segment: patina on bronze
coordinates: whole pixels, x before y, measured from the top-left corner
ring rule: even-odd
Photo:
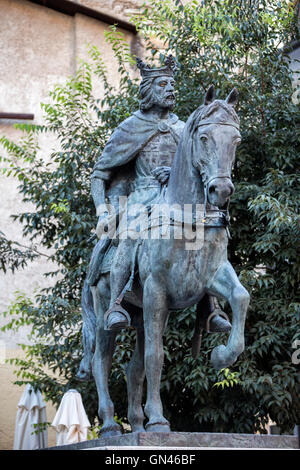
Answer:
[[[82,292],[84,355],[78,376],[81,380],[87,377],[91,365],[99,396],[99,416],[103,421],[102,434],[120,433],[120,429],[114,420],[114,408],[108,392],[108,379],[118,327],[130,324],[136,329],[136,346],[127,369],[128,403],[128,418],[133,431],[143,431],[145,418],[147,418],[146,431],[170,431],[169,423],[164,417],[159,391],[163,358],[162,338],[170,315],[181,309],[197,304],[197,318],[193,343],[193,354],[198,355],[202,328],[212,330],[216,321],[215,328],[226,329],[229,324],[216,303],[216,296],[229,301],[233,315],[231,332],[226,346],[222,345],[213,350],[211,359],[214,367],[221,368],[233,363],[244,348],[244,323],[250,296],[240,283],[227,257],[228,229],[228,203],[234,189],[231,179],[231,170],[235,155],[236,146],[240,140],[239,121],[234,108],[237,101],[237,92],[234,88],[225,100],[216,100],[213,87],[209,88],[202,105],[191,115],[185,125],[171,111],[174,104],[174,60],[169,56],[164,67],[152,69],[142,62],[138,61],[142,76],[140,110],[122,123],[112,135],[92,174],[92,193],[96,208],[102,207],[106,198],[117,210],[122,221],[118,205],[120,195],[128,196],[128,206],[141,201],[145,206],[156,203],[179,207],[202,205],[204,209],[203,222],[204,238],[200,249],[186,249],[186,240],[164,239],[119,240],[117,248],[109,239],[100,240],[95,247],[88,276]],[[147,380],[147,399],[144,413],[141,404],[145,376]],[[110,269],[105,269],[105,260],[113,253]],[[107,213],[98,213],[101,222],[107,218]],[[135,266],[138,272],[135,277]]]

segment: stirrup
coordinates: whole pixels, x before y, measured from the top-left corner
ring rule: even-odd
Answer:
[[[113,330],[114,328],[112,328],[108,329],[108,319],[109,315],[113,312],[118,312],[122,314],[126,318],[127,322],[127,324],[123,326],[131,326],[131,319],[128,313],[120,304],[122,300],[119,297],[114,303],[111,308],[106,311],[104,315],[104,330],[108,330],[109,331]],[[118,328],[114,329],[120,329],[123,327],[122,326]]]
[[[221,310],[222,309],[216,308],[208,317],[206,323],[206,332],[211,333],[210,328],[210,322],[213,317],[218,316],[222,317],[227,321],[230,323],[229,317],[228,317],[226,313]]]

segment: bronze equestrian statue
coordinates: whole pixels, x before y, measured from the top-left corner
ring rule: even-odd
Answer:
[[[130,325],[136,329],[136,346],[127,369],[128,407],[128,418],[133,431],[144,431],[145,416],[141,404],[144,379],[147,378],[146,431],[170,431],[169,423],[164,417],[159,391],[163,361],[163,349],[162,340],[169,314],[197,303],[197,315],[193,345],[193,355],[198,355],[202,329],[217,332],[231,331],[227,346],[221,345],[213,350],[211,359],[214,367],[221,368],[232,364],[244,348],[244,323],[250,296],[240,283],[227,258],[228,228],[228,203],[234,189],[231,179],[231,169],[234,161],[236,146],[240,141],[239,120],[234,109],[237,99],[237,92],[234,88],[225,100],[215,100],[213,87],[209,88],[202,105],[190,116],[186,124],[181,121],[171,111],[175,103],[174,86],[175,60],[169,55],[163,68],[151,68],[138,59],[137,63],[142,75],[140,90],[140,110],[121,123],[110,138],[92,173],[91,191],[99,218],[97,232],[100,237],[112,214],[114,219],[113,237],[101,237],[94,249],[82,294],[83,332],[84,354],[77,377],[82,380],[89,378],[91,369],[96,382],[99,398],[99,416],[103,419],[102,435],[120,434],[119,426],[114,420],[114,408],[108,392],[108,378],[113,355],[116,335],[120,329]],[[138,204],[146,214],[146,221],[151,219],[154,207],[165,206],[176,209],[168,221],[160,218],[158,225],[160,236],[151,239],[148,224],[140,225],[137,236],[124,236],[124,219],[129,227],[137,216],[132,211]],[[233,314],[232,327],[217,303],[217,296],[229,301]],[[175,234],[176,228],[184,226],[184,212],[188,206],[190,213],[189,229],[180,239]],[[190,232],[200,234],[201,244],[193,246],[185,235]],[[161,236],[163,230],[169,230],[170,237]],[[126,199],[126,208],[120,206],[120,201]],[[203,209],[199,218],[198,207]]]

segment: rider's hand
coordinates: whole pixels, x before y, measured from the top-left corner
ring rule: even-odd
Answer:
[[[152,174],[161,184],[165,184],[168,180],[170,175],[171,168],[166,166],[156,167],[152,172]]]

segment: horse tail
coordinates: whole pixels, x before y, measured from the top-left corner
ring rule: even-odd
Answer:
[[[82,330],[83,357],[80,364],[78,372],[76,376],[79,380],[83,381],[91,379],[92,367],[92,360],[95,349],[96,327],[96,317],[94,309],[93,296],[91,288],[86,279],[83,285],[81,300],[83,325]]]

